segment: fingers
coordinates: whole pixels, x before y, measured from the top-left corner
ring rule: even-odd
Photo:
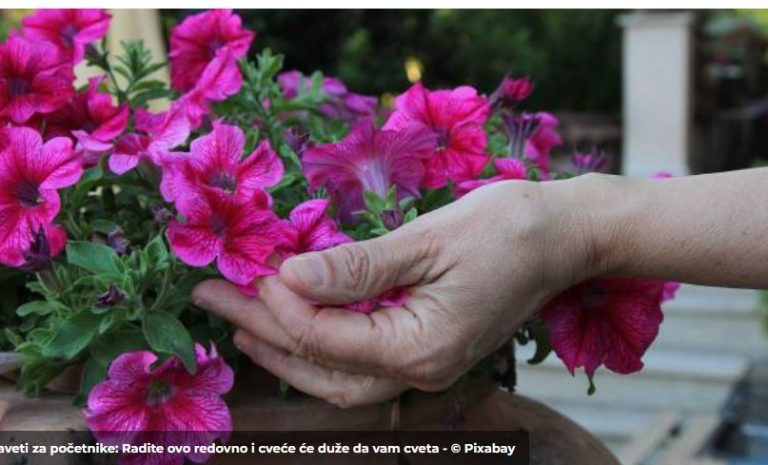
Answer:
[[[193,297],[195,304],[225,319],[274,346],[287,350],[294,350],[295,342],[283,329],[272,314],[260,300],[246,297],[231,283],[221,280],[208,280],[197,285],[193,291]]]
[[[285,286],[279,278],[271,277],[263,280],[259,286],[261,298],[272,313],[277,322],[295,343],[294,353],[313,362],[354,373],[398,376],[399,365],[408,360],[407,353],[409,346],[403,337],[407,335],[408,341],[419,341],[418,334],[421,330],[418,319],[414,314],[404,308],[391,308],[381,309],[369,315],[338,308],[318,308],[304,300]]]
[[[373,404],[389,399],[404,391],[408,386],[398,381],[366,375],[354,375],[318,366],[290,353],[276,348],[240,330],[235,335],[235,344],[256,363],[297,389],[343,408]]]
[[[299,255],[285,261],[280,269],[280,277],[290,289],[309,300],[329,304],[338,304],[349,303],[374,297],[394,287],[409,285],[422,281],[430,271],[437,253],[438,243],[430,233],[414,228],[402,228],[379,238],[341,245],[327,250]]]

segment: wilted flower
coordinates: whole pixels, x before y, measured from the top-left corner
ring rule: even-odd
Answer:
[[[227,393],[233,386],[233,372],[213,347],[208,354],[201,345],[195,344],[197,371],[191,375],[177,357],[171,357],[153,369],[157,357],[149,351],[139,351],[122,354],[111,363],[105,380],[93,387],[89,393],[85,414],[86,422],[96,439],[106,444],[129,444],[140,445],[147,442],[163,446],[173,445],[204,446],[219,440],[225,440],[232,427],[231,415],[221,396]],[[147,455],[135,454],[120,455],[120,465],[138,465],[150,463],[154,465],[183,465],[185,454],[164,453]],[[206,461],[208,454],[193,453],[186,456],[196,462]]]
[[[326,214],[330,202],[326,199],[315,199],[301,203],[292,210],[289,216],[290,224],[297,230],[296,243],[292,249],[293,253],[300,253],[323,250],[353,240],[340,231],[336,222]]]
[[[66,56],[76,64],[83,59],[85,52],[85,46],[106,36],[109,26],[111,17],[105,10],[97,9],[39,9],[33,14],[24,18],[22,22],[24,37],[38,41],[42,40],[51,42]]]
[[[454,197],[459,198],[471,191],[480,187],[500,181],[515,180],[524,180],[528,179],[527,168],[523,160],[515,158],[498,158],[494,160],[494,167],[497,174],[489,178],[465,181],[458,184],[454,190]]]
[[[73,83],[74,77],[71,63],[50,43],[43,41],[32,41],[17,36],[7,40],[4,44],[0,44],[0,118],[7,118],[18,125],[24,123],[34,115],[51,113],[64,105],[74,93]]]
[[[107,291],[97,296],[96,303],[97,307],[104,308],[114,307],[120,303],[125,299],[125,294],[113,284],[110,284]]]
[[[27,250],[23,250],[22,254],[24,261],[19,267],[22,270],[28,272],[39,272],[48,269],[51,265],[52,258],[60,253],[66,242],[66,234],[62,228],[52,225],[46,232],[46,228],[42,227],[37,231],[31,244]],[[51,241],[54,243],[52,248]],[[49,236],[52,236],[49,242]]]
[[[487,136],[483,126],[488,118],[489,104],[487,99],[478,95],[473,87],[464,86],[449,90],[428,91],[418,82],[395,100],[395,111],[386,122],[383,129],[402,129],[415,125],[431,132],[435,135],[437,142],[432,154],[425,162],[426,171],[423,184],[426,188],[435,189],[445,186],[448,181],[458,182],[477,178],[481,173],[488,160],[485,150],[487,142]]]
[[[527,142],[537,132],[540,122],[540,116],[528,113],[515,113],[509,112],[502,115],[503,127],[508,139],[508,157],[521,158],[525,157]]]
[[[590,172],[601,172],[607,169],[611,163],[611,158],[600,151],[595,151],[584,153],[576,152],[571,155],[571,162],[576,169],[577,173],[582,174]]]
[[[286,143],[297,155],[301,156],[306,148],[313,146],[309,138],[309,134],[300,132],[294,126],[283,130],[283,138]]]
[[[46,138],[58,136],[74,137],[76,141],[75,150],[77,154],[83,157],[84,163],[88,166],[96,164],[102,155],[113,148],[113,142],[124,130],[127,124],[130,110],[126,104],[114,105],[111,94],[99,92],[99,87],[105,77],[101,76],[89,79],[89,86],[86,91],[75,94],[66,105],[45,117],[45,132]]]
[[[533,90],[534,86],[529,77],[517,78],[512,78],[507,74],[502,80],[498,87],[491,96],[490,99],[493,106],[498,105],[502,107],[510,108],[529,97]]]
[[[0,263],[10,266],[21,266],[25,261],[24,252],[29,252],[41,228],[46,232],[51,256],[60,252],[64,245],[66,236],[63,231],[51,223],[60,210],[60,199],[56,189],[68,187],[76,183],[82,174],[82,162],[73,155],[71,140],[64,138],[54,138],[44,144],[38,132],[30,128],[21,127],[7,129],[7,144],[0,154]]]
[[[288,250],[296,243],[295,230],[281,220],[269,209],[266,194],[257,190],[250,199],[220,195],[210,190],[203,190],[194,202],[185,202],[179,210],[185,218],[184,224],[172,219],[168,227],[168,236],[173,252],[187,265],[199,267],[206,266],[216,260],[219,271],[227,279],[238,285],[249,285],[256,277],[272,274],[276,271],[267,262],[276,251]]]
[[[167,167],[169,179],[165,182],[173,184],[166,189],[170,194],[180,210],[185,210],[184,203],[195,202],[203,189],[217,194],[237,197],[241,199],[251,199],[255,191],[276,185],[283,176],[283,165],[267,140],[263,140],[249,156],[243,159],[243,152],[245,148],[245,137],[243,131],[236,126],[215,122],[211,132],[194,140],[191,144],[189,155],[181,157],[174,163],[169,163]]]
[[[310,192],[325,186],[340,211],[339,213],[343,221],[350,221],[355,219],[354,213],[365,208],[363,192],[373,192],[382,199],[386,197],[391,187],[396,186],[398,200],[408,196],[419,197],[418,187],[424,176],[423,160],[429,157],[434,146],[434,133],[413,125],[399,130],[377,130],[372,120],[367,119],[355,126],[345,138],[337,143],[316,146],[306,150],[302,159],[302,167],[309,184]]]
[[[238,75],[237,60],[245,56],[255,35],[252,31],[243,28],[240,17],[228,9],[207,11],[189,16],[172,29],[170,41],[170,63],[172,87],[179,92],[187,92],[192,90],[205,70],[214,59],[222,55],[231,55],[232,59],[223,61],[222,65],[232,68]]]
[[[345,309],[355,312],[369,314],[380,308],[395,307],[402,307],[407,302],[409,295],[407,289],[402,287],[398,288],[395,288],[382,294],[376,298],[344,305]]]
[[[561,136],[555,131],[560,121],[553,115],[546,112],[539,112],[535,114],[539,121],[537,129],[526,142],[524,155],[540,168],[544,174],[549,173],[549,165],[550,155],[552,148],[562,145],[563,142]]]
[[[565,291],[548,302],[540,311],[540,317],[549,326],[551,346],[572,374],[579,367],[584,367],[586,374],[591,378],[598,367],[603,364],[609,369],[617,373],[626,374],[640,370],[643,365],[641,357],[657,335],[663,316],[660,306],[665,288],[665,281],[645,279],[600,278],[590,280]]]
[[[401,208],[398,206],[391,209],[387,209],[381,212],[381,219],[384,225],[387,229],[391,231],[396,229],[400,227],[403,223],[404,219],[404,214]]]

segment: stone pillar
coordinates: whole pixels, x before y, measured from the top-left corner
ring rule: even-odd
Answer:
[[[624,175],[647,177],[659,171],[666,171],[676,175],[688,174],[688,155],[692,109],[691,104],[692,83],[691,74],[692,41],[691,32],[693,14],[688,12],[635,12],[620,17],[620,24],[623,28],[623,150],[622,166]]]
[[[113,55],[121,53],[120,41],[143,40],[147,49],[151,51],[155,62],[167,60],[165,41],[163,37],[160,16],[158,9],[115,9],[110,11],[112,15],[109,32],[107,38],[107,47]],[[75,69],[77,79],[76,83],[78,87],[85,85],[90,77],[103,74],[104,72],[94,67],[87,67],[83,61]],[[170,83],[168,67],[164,67],[153,74],[151,78]],[[167,103],[163,100],[157,100],[150,103],[150,108],[154,110],[161,110],[167,108]]]

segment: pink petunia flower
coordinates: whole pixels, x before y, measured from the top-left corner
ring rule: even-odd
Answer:
[[[171,30],[170,46],[171,50],[169,54],[170,62],[172,87],[179,92],[187,92],[193,89],[206,68],[215,58],[223,53],[231,54],[233,60],[223,63],[239,75],[236,61],[246,55],[251,43],[255,36],[253,32],[243,28],[240,17],[229,10],[211,10],[189,16]]]
[[[402,307],[407,302],[409,295],[407,288],[399,287],[388,291],[375,298],[349,304],[345,305],[343,308],[355,312],[369,314],[380,308],[397,307]]]
[[[458,184],[454,190],[454,197],[459,198],[465,195],[471,191],[483,186],[497,182],[509,180],[527,180],[528,178],[526,163],[523,160],[515,158],[496,158],[493,163],[497,174],[489,178],[465,181]]]
[[[330,76],[325,76],[322,82],[321,90],[328,100],[319,106],[318,111],[326,117],[340,119],[348,123],[354,123],[363,118],[375,116],[378,102],[377,97],[351,93],[340,79]],[[300,90],[306,92],[310,91],[312,86],[311,77],[304,76],[299,70],[285,71],[277,76],[277,81],[286,99],[292,100],[298,96]]]
[[[120,176],[137,166],[142,159],[147,159],[159,166],[163,165],[172,149],[184,143],[190,134],[190,125],[185,108],[172,104],[170,109],[162,113],[154,114],[142,109],[136,110],[134,125],[135,132],[124,135],[118,140],[108,161],[109,169]]]
[[[207,135],[197,138],[191,143],[190,154],[179,158],[177,163],[170,162],[167,166],[168,179],[164,180],[166,186],[164,190],[169,196],[168,201],[176,201],[179,210],[185,210],[184,203],[196,202],[201,190],[247,199],[252,198],[255,191],[276,185],[283,177],[283,164],[266,139],[262,141],[254,151],[246,158],[242,157],[246,141],[242,130],[235,126],[214,122],[212,131]]]
[[[485,150],[487,143],[487,135],[483,128],[489,113],[489,103],[487,99],[478,95],[473,87],[464,86],[449,90],[428,91],[418,82],[394,101],[396,109],[384,125],[384,129],[402,129],[411,125],[416,125],[432,132],[437,137],[437,144],[432,154],[425,162],[426,171],[423,186],[430,189],[436,189],[445,186],[448,181],[458,182],[477,178],[482,172],[488,160]]]
[[[292,210],[289,215],[289,222],[297,231],[297,240],[295,246],[291,249],[295,253],[300,253],[324,250],[343,243],[352,242],[351,238],[339,230],[338,224],[326,214],[330,202],[326,199],[315,199],[301,203]]]
[[[556,131],[559,121],[554,115],[546,112],[540,112],[536,114],[538,121],[538,125],[534,133],[527,139],[524,152],[525,156],[540,168],[545,174],[549,172],[549,165],[551,150],[555,147],[562,145],[563,141],[561,137]]]
[[[43,230],[46,235],[50,256],[54,256],[61,252],[66,242],[66,235],[63,229],[51,223],[60,210],[60,200],[57,190],[74,185],[79,179],[83,170],[81,160],[73,154],[71,140],[64,138],[54,138],[44,144],[39,133],[31,128],[15,127],[7,130],[7,143],[0,155],[0,263],[9,266],[20,266],[25,263],[39,231]]]
[[[657,335],[663,316],[660,306],[665,289],[665,282],[651,279],[597,278],[572,287],[549,301],[540,311],[540,318],[549,326],[551,346],[572,374],[579,367],[584,367],[586,374],[591,378],[598,367],[604,364],[608,369],[625,375],[639,370],[644,366],[640,359]]]
[[[77,143],[75,147],[76,153],[82,156],[86,166],[91,166],[97,163],[102,154],[112,149],[114,140],[123,132],[127,124],[130,111],[127,104],[115,105],[111,95],[98,91],[104,76],[90,78],[88,90],[78,93],[63,107],[45,117],[45,134],[46,138],[62,136],[74,138]]]
[[[17,36],[7,40],[4,44],[0,44],[0,119],[6,118],[17,124],[25,124],[33,115],[51,113],[64,105],[74,93],[74,74],[71,65],[52,44],[44,41],[31,41]]]
[[[211,190],[203,190],[194,202],[185,202],[179,210],[185,218],[184,224],[172,219],[168,227],[168,235],[172,250],[186,264],[197,267],[207,266],[215,260],[222,275],[231,282],[242,286],[250,284],[257,277],[276,273],[267,261],[277,252],[288,250],[296,243],[295,230],[276,216],[268,207],[268,200],[265,193],[256,191],[251,199],[219,195]]]
[[[195,344],[197,368],[196,374],[190,374],[177,357],[171,357],[153,369],[157,357],[149,351],[123,353],[110,364],[106,380],[93,387],[88,396],[87,407],[84,412],[87,425],[98,440],[106,444],[127,444],[140,445],[147,442],[162,446],[204,446],[219,440],[226,440],[232,429],[231,414],[221,397],[233,387],[233,372],[213,347],[208,354],[201,345]],[[120,465],[181,465],[186,462],[184,454],[127,454],[118,456]],[[199,463],[208,460],[208,454],[194,453],[186,455],[191,460]]]
[[[423,160],[430,156],[435,143],[434,133],[418,126],[411,126],[398,130],[376,130],[372,119],[366,119],[353,128],[345,138],[337,143],[315,146],[305,150],[302,160],[302,166],[311,191],[325,186],[338,208],[342,221],[351,221],[355,219],[355,212],[364,209],[363,192],[371,192],[385,199],[392,185],[397,188],[397,195],[399,199],[409,196],[420,197],[418,188],[424,177]]]
[[[86,45],[101,39],[106,36],[110,23],[111,17],[105,10],[97,9],[41,9],[29,16],[25,17],[22,21],[24,37],[35,40],[44,40],[52,43],[67,57],[75,64],[79,63],[84,57]]]
[[[186,109],[187,115],[193,130],[202,125],[203,117],[212,113],[209,103],[222,101],[238,92],[242,85],[242,76],[239,70],[234,54],[226,49],[217,55],[205,68],[200,78],[191,90],[180,98],[176,103]]]

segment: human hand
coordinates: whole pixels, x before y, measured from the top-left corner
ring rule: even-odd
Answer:
[[[344,407],[383,401],[410,387],[435,392],[449,387],[476,362],[508,341],[516,329],[553,295],[598,273],[589,231],[588,216],[573,206],[572,181],[537,183],[514,181],[488,185],[445,207],[425,215],[380,238],[342,245],[328,250],[295,256],[282,264],[279,275],[265,279],[259,284],[260,299],[246,299],[232,286],[220,280],[201,283],[194,293],[196,303],[232,321],[239,329],[235,337],[236,345],[256,362],[296,388]],[[368,315],[334,307],[347,303],[369,299],[397,286],[408,287],[409,297],[403,308],[383,308]],[[310,302],[324,302],[321,307]]]

